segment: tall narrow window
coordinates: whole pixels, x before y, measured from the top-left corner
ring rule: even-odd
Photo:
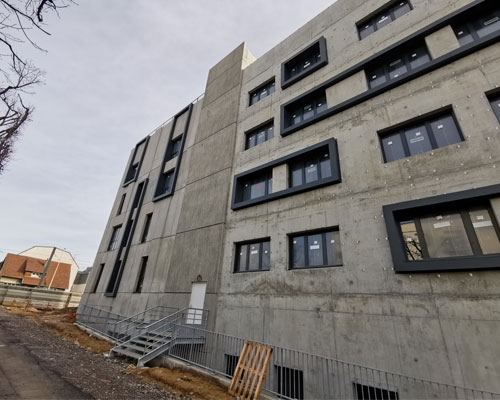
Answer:
[[[148,260],[148,259],[147,255],[146,257],[142,257],[141,262],[140,268],[136,285],[134,292],[136,293],[140,293],[142,292],[145,274]]]
[[[174,141],[171,142],[171,148],[170,153],[166,160],[167,161],[168,161],[178,156],[180,152],[182,141],[182,135],[172,140]]]
[[[291,250],[290,269],[309,268],[331,266],[342,266],[342,253],[340,243],[340,236],[338,230],[323,231],[303,234],[295,234],[290,236],[290,246]]]
[[[121,225],[119,225],[114,227],[113,228],[113,229],[109,244],[107,250],[110,251],[115,250],[117,247],[119,234],[121,229]]]
[[[149,231],[150,226],[152,218],[153,213],[150,213],[146,215],[144,224],[143,231],[141,237],[141,243],[142,243],[146,242]]]
[[[96,293],[97,289],[99,285],[100,281],[103,271],[105,264],[100,264],[98,268],[97,276],[92,289],[91,292],[92,293]]]
[[[122,213],[125,200],[126,196],[126,193],[123,193],[121,198],[117,212],[116,216],[117,215],[120,215]]]

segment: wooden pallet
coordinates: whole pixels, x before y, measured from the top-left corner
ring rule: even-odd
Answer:
[[[259,399],[259,398],[269,366],[272,352],[272,348],[255,342],[246,341],[235,370],[231,384],[229,388],[229,394],[237,397],[242,400]]]

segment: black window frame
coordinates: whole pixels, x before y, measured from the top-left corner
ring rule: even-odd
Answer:
[[[377,132],[379,139],[380,146],[384,163],[389,163],[402,160],[442,148],[448,147],[458,143],[459,144],[465,141],[465,137],[463,133],[453,110],[453,107],[449,105],[443,108],[439,109],[397,125],[397,126],[381,130]],[[444,117],[451,117],[454,123],[461,141],[459,142],[444,146],[438,146],[434,131],[432,128],[431,124]],[[424,125],[432,148],[427,151],[413,155],[410,154],[410,150],[405,136],[405,132],[420,126]],[[405,155],[404,157],[388,161],[385,149],[384,148],[383,141],[385,138],[399,134]]]
[[[375,89],[388,83],[388,82],[395,81],[417,69],[422,67],[431,62],[432,60],[431,56],[425,43],[420,43],[419,45],[414,47],[413,49],[402,54],[396,54],[391,58],[387,58],[386,62],[381,62],[373,65],[365,70],[365,73],[369,90]],[[402,60],[406,68],[405,72],[400,74],[396,77],[391,78],[391,72],[390,67],[392,63],[399,60]],[[414,54],[418,54],[419,52],[423,52],[420,56],[424,55],[428,57],[428,61],[414,68],[411,65],[411,58]],[[370,76],[381,71],[385,78],[385,82],[374,86],[372,86]]]
[[[281,64],[281,88],[285,89],[313,73],[328,64],[328,60],[326,43],[326,39],[323,36]],[[310,53],[316,56],[316,62],[306,69],[300,72],[290,76],[290,73],[294,66],[297,67],[309,54]]]
[[[117,246],[120,233],[122,226],[122,224],[118,224],[120,225],[113,226],[113,230],[111,234],[109,242],[107,247],[107,251],[113,251],[115,250],[119,247]]]
[[[500,22],[500,7],[495,8],[495,5],[489,5],[484,9],[467,16],[467,18],[453,24],[452,28],[457,39],[461,47],[465,46],[472,45],[476,42],[484,39],[491,35],[494,35],[500,32],[500,28],[496,31],[488,34],[482,37],[481,38],[477,32],[478,30],[478,25],[483,18],[491,16],[487,14],[497,13],[496,17],[498,22]],[[459,31],[462,30],[467,31],[467,33],[472,39],[466,43],[461,43],[461,39],[459,36]]]
[[[327,140],[262,165],[234,176],[233,183],[231,209],[237,210],[290,196],[327,186],[339,183],[341,182],[341,175],[337,143],[336,139],[332,138]],[[330,165],[332,173],[331,177],[295,187],[290,187],[286,189],[270,193],[270,194],[253,199],[244,201],[241,200],[241,192],[243,189],[243,183],[253,176],[258,176],[258,174],[270,174],[272,177],[272,169],[278,166],[291,163],[316,151],[322,151],[323,148],[328,150],[330,157]]]
[[[328,107],[326,94],[326,90],[324,93],[320,92],[314,93],[314,96],[310,96],[303,99],[287,109],[287,117],[286,119],[287,127],[292,127],[306,123],[310,120],[314,120],[323,113],[327,111]],[[304,117],[304,108],[309,105],[313,106],[312,107],[312,111],[313,115],[305,120]],[[293,119],[301,117],[299,122],[294,122]],[[318,110],[321,106],[323,109],[319,111]]]
[[[172,139],[171,144],[168,151],[168,156],[166,157],[166,161],[169,161],[177,157],[180,153],[180,151],[182,147],[183,134],[182,134]]]
[[[269,196],[272,192],[272,170],[265,170],[253,174],[247,175],[246,179],[240,181],[241,190],[239,191],[238,200],[240,202],[244,202],[255,201],[263,197]],[[263,195],[252,198],[250,192],[250,197],[245,198],[245,188],[254,184],[254,182],[258,182],[262,180],[264,187],[264,193]]]
[[[124,187],[128,186],[129,184],[136,181],[140,171],[147,149],[150,137],[148,136],[139,142],[135,146],[130,162],[129,166],[127,168],[127,172],[125,176],[124,181],[122,185]],[[145,144],[144,145],[140,159],[138,161],[134,162],[138,151],[141,145]]]
[[[360,41],[373,34],[382,28],[386,26],[386,25],[380,28],[377,27],[377,21],[384,15],[391,15],[391,21],[387,25],[391,24],[393,22],[404,15],[408,14],[410,12],[414,9],[413,6],[409,0],[393,0],[388,3],[377,10],[369,16],[356,23],[357,33],[358,31],[358,37]],[[409,11],[399,17],[397,17],[393,14],[398,2],[399,3],[403,1],[409,5],[410,9]],[[373,31],[364,36],[361,34],[364,29],[363,26],[367,25],[368,24],[373,27]]]
[[[250,107],[255,104],[267,97],[268,97],[274,93],[276,89],[276,85],[275,78],[274,75],[271,79],[265,82],[249,92],[249,107]],[[261,92],[266,88],[267,92],[264,96]],[[254,95],[258,95],[255,101],[253,101],[254,99]]]
[[[488,100],[491,108],[499,123],[500,123],[500,106],[495,108],[493,104],[495,102],[499,102],[500,104],[500,91],[496,90],[494,91],[486,94]]]
[[[255,147],[273,138],[274,138],[274,119],[265,122],[253,128],[245,133],[245,151]],[[265,131],[265,140],[259,144],[255,139],[255,144],[251,146],[249,142],[252,137],[256,137],[263,131]]]
[[[303,270],[305,269],[310,270],[326,268],[332,268],[343,267],[344,263],[343,261],[342,246],[340,253],[342,262],[339,264],[328,264],[327,246],[326,239],[326,234],[336,232],[338,233],[340,242],[340,231],[339,226],[335,226],[331,227],[292,233],[288,234],[288,251],[289,255],[288,270]],[[321,235],[322,255],[324,264],[320,265],[310,265],[308,251],[306,251],[308,239],[309,236]],[[304,240],[304,266],[294,267],[294,239],[298,238],[303,236]],[[341,243],[339,243],[340,247]]]
[[[116,216],[120,215],[122,213],[124,204],[126,197],[126,193],[123,193],[121,197],[119,205],[117,211]]]
[[[500,197],[500,184],[489,186],[415,200],[382,206],[395,273],[437,272],[470,270],[479,270],[500,269],[500,254],[476,255],[415,260],[408,261],[407,252],[400,226],[401,222],[412,220],[417,216],[432,214],[437,210],[453,210],[459,208],[482,206],[489,203],[490,199]],[[496,223],[497,229],[499,220],[492,218]],[[491,216],[495,217],[494,213],[489,212]]]
[[[239,242],[235,243],[235,253],[234,262],[233,273],[237,274],[242,273],[263,272],[271,270],[271,258],[271,241],[270,237],[264,237],[266,238],[255,239],[248,241]],[[258,269],[252,270],[249,269],[249,263],[250,253],[248,250],[251,245],[259,245],[259,265]],[[263,265],[264,243],[268,243],[269,253],[269,264],[266,269]],[[247,246],[248,248],[245,254],[245,268],[243,271],[239,262],[240,258],[238,254],[239,254],[242,249],[242,246]]]
[[[99,268],[98,273],[97,271],[97,276],[93,284],[92,291],[91,289],[90,293],[96,293],[100,282],[105,265],[105,263],[101,263],[98,268]]]
[[[147,241],[147,237],[149,233],[150,227],[152,220],[153,212],[146,214],[144,222],[143,229],[141,234],[141,238],[140,243],[144,243]]]
[[[142,256],[141,259],[139,271],[137,277],[137,279],[134,290],[134,293],[142,293],[144,282],[145,275],[149,256]]]
[[[322,168],[321,163],[326,151],[328,156],[328,161],[330,165],[330,173],[333,173],[331,169],[331,165],[330,156],[327,149],[322,149],[322,148],[316,151],[308,153],[305,157],[298,158],[292,162],[288,163],[289,170],[288,177],[288,188],[295,188],[299,187],[319,181],[330,178],[332,176],[323,176]],[[306,182],[307,180],[307,165],[313,160],[316,162],[318,178],[310,182]],[[294,186],[293,182],[293,178],[294,172],[298,169],[294,166],[299,166],[301,173],[301,179],[302,183]]]

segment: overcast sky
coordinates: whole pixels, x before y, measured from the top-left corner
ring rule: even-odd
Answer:
[[[79,0],[80,4],[61,11],[60,18],[47,16],[46,21],[51,37],[36,36],[38,44],[48,53],[27,49],[29,56],[37,66],[46,71],[45,82],[28,101],[37,109],[31,122],[16,145],[14,157],[0,177],[0,261],[8,252],[17,253],[35,245],[56,246],[71,251],[81,269],[92,265],[131,149],[137,142],[203,92],[209,68],[244,41],[255,56],[259,57],[331,4],[333,0],[298,1],[292,0]]]

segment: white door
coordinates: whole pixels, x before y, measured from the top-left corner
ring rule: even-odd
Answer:
[[[206,283],[198,283],[192,283],[192,288],[189,306],[189,309],[187,315],[186,323],[191,324],[195,324],[200,325],[203,321],[203,311],[206,289]]]

